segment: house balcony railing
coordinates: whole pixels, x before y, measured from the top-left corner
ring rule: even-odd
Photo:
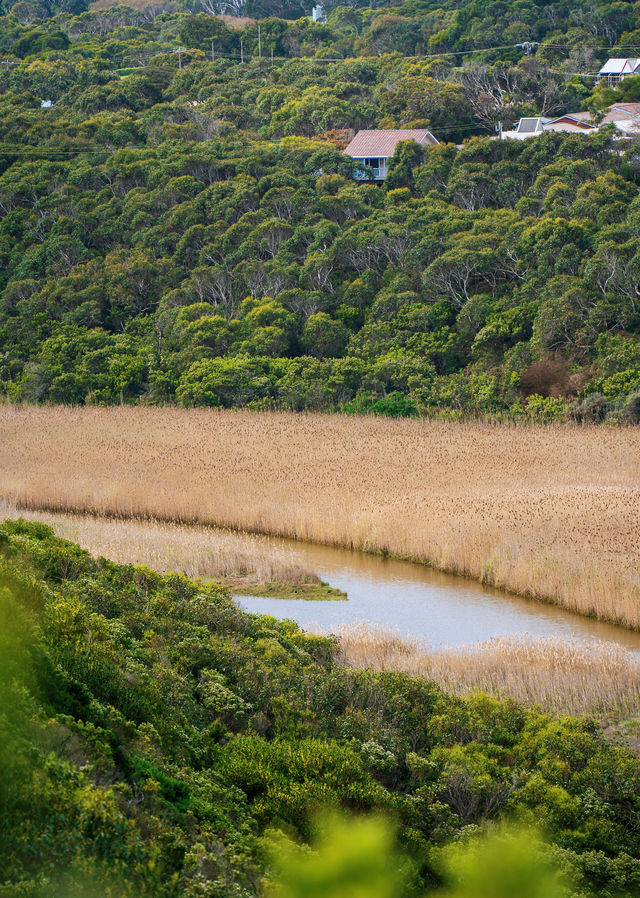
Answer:
[[[375,180],[382,181],[386,179],[388,169],[385,167],[367,167],[369,166],[356,169],[353,176],[358,180]]]

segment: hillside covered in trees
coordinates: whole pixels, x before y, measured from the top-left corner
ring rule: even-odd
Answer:
[[[640,156],[633,141],[617,139],[612,127],[589,137],[548,133],[523,142],[491,139],[498,121],[508,126],[525,114],[553,114],[589,106],[596,116],[615,101],[640,99],[640,76],[613,88],[596,87],[590,74],[610,55],[632,55],[640,40],[638,9],[631,3],[506,4],[485,0],[441,4],[412,0],[384,8],[330,7],[326,23],[272,17],[237,29],[203,12],[167,7],[84,11],[20,0],[0,20],[0,390],[12,401],[103,404],[117,402],[361,411],[395,414],[485,415],[516,418],[634,421],[640,419]],[[428,150],[401,143],[385,185],[353,180],[353,162],[340,151],[354,129],[428,126],[441,144]],[[300,14],[280,6],[279,15]]]
[[[273,847],[305,843],[313,836],[318,808],[383,815],[397,825],[395,845],[381,845],[369,862],[354,822],[323,864],[328,881],[345,850],[360,884],[372,898],[421,896],[451,881],[446,872],[447,845],[472,843],[489,825],[507,817],[544,832],[548,846],[525,845],[532,859],[538,850],[549,867],[564,871],[565,884],[535,891],[535,859],[517,894],[558,898],[608,898],[636,894],[640,885],[639,759],[606,741],[594,720],[552,716],[479,694],[463,699],[451,697],[426,680],[341,667],[333,639],[304,634],[294,623],[241,613],[223,589],[174,574],[163,576],[142,567],[116,565],[55,537],[45,524],[5,520],[0,535],[0,893],[7,898],[86,895],[203,898],[247,898],[263,893],[273,875]],[[334,889],[267,892],[279,896],[364,894],[341,890],[338,872]],[[466,898],[488,894],[480,881],[476,891],[454,891]],[[503,876],[507,865],[503,850],[499,862]],[[512,880],[503,894],[515,895]]]

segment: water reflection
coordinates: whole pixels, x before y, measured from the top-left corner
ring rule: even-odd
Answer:
[[[404,636],[419,638],[432,647],[445,647],[486,640],[494,636],[528,635],[532,637],[551,636],[582,641],[612,641],[640,653],[640,635],[609,624],[593,621],[549,605],[523,599],[483,586],[475,581],[444,574],[421,565],[373,556],[353,551],[295,543],[295,549],[304,565],[318,573],[321,578],[346,591],[350,600],[346,602],[315,602],[242,597],[235,598],[239,605],[247,611],[270,614],[281,619],[290,618],[310,629],[331,629],[346,623],[365,621],[396,629]],[[272,540],[275,545],[283,541]]]

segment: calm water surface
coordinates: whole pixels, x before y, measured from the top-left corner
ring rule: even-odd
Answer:
[[[342,624],[363,621],[398,630],[401,635],[418,638],[434,647],[446,647],[487,640],[496,636],[552,636],[581,641],[612,641],[640,653],[640,635],[609,624],[593,621],[548,605],[519,598],[481,585],[471,580],[438,572],[422,565],[371,556],[364,553],[300,543],[285,543],[296,550],[302,563],[332,585],[348,593],[347,602],[287,600],[236,596],[237,603],[247,611],[269,614],[281,619],[293,619],[305,628],[329,630]],[[283,541],[271,540],[276,546]]]

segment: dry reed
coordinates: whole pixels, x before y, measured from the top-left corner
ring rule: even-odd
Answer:
[[[479,689],[501,697],[509,697],[522,704],[542,706],[546,710],[570,714],[601,713],[629,716],[640,714],[640,657],[612,643],[585,644],[553,638],[534,639],[498,637],[482,643],[441,650],[430,650],[418,641],[404,640],[398,634],[364,624],[355,624],[339,629],[342,663],[351,667],[399,671],[433,680],[446,691],[463,695]]]
[[[319,578],[303,566],[294,550],[276,546],[259,536],[193,526],[147,521],[106,519],[88,515],[77,515],[18,509],[14,505],[0,499],[0,519],[24,517],[51,525],[57,535],[77,543],[94,555],[101,555],[119,563],[144,564],[160,572],[177,571],[189,576],[223,580],[239,591],[244,587],[274,583],[298,586],[320,584]]]
[[[0,494],[26,507],[203,523],[398,554],[518,592],[559,604],[573,611],[640,627],[640,429],[509,426],[199,409],[18,407],[0,406]]]

